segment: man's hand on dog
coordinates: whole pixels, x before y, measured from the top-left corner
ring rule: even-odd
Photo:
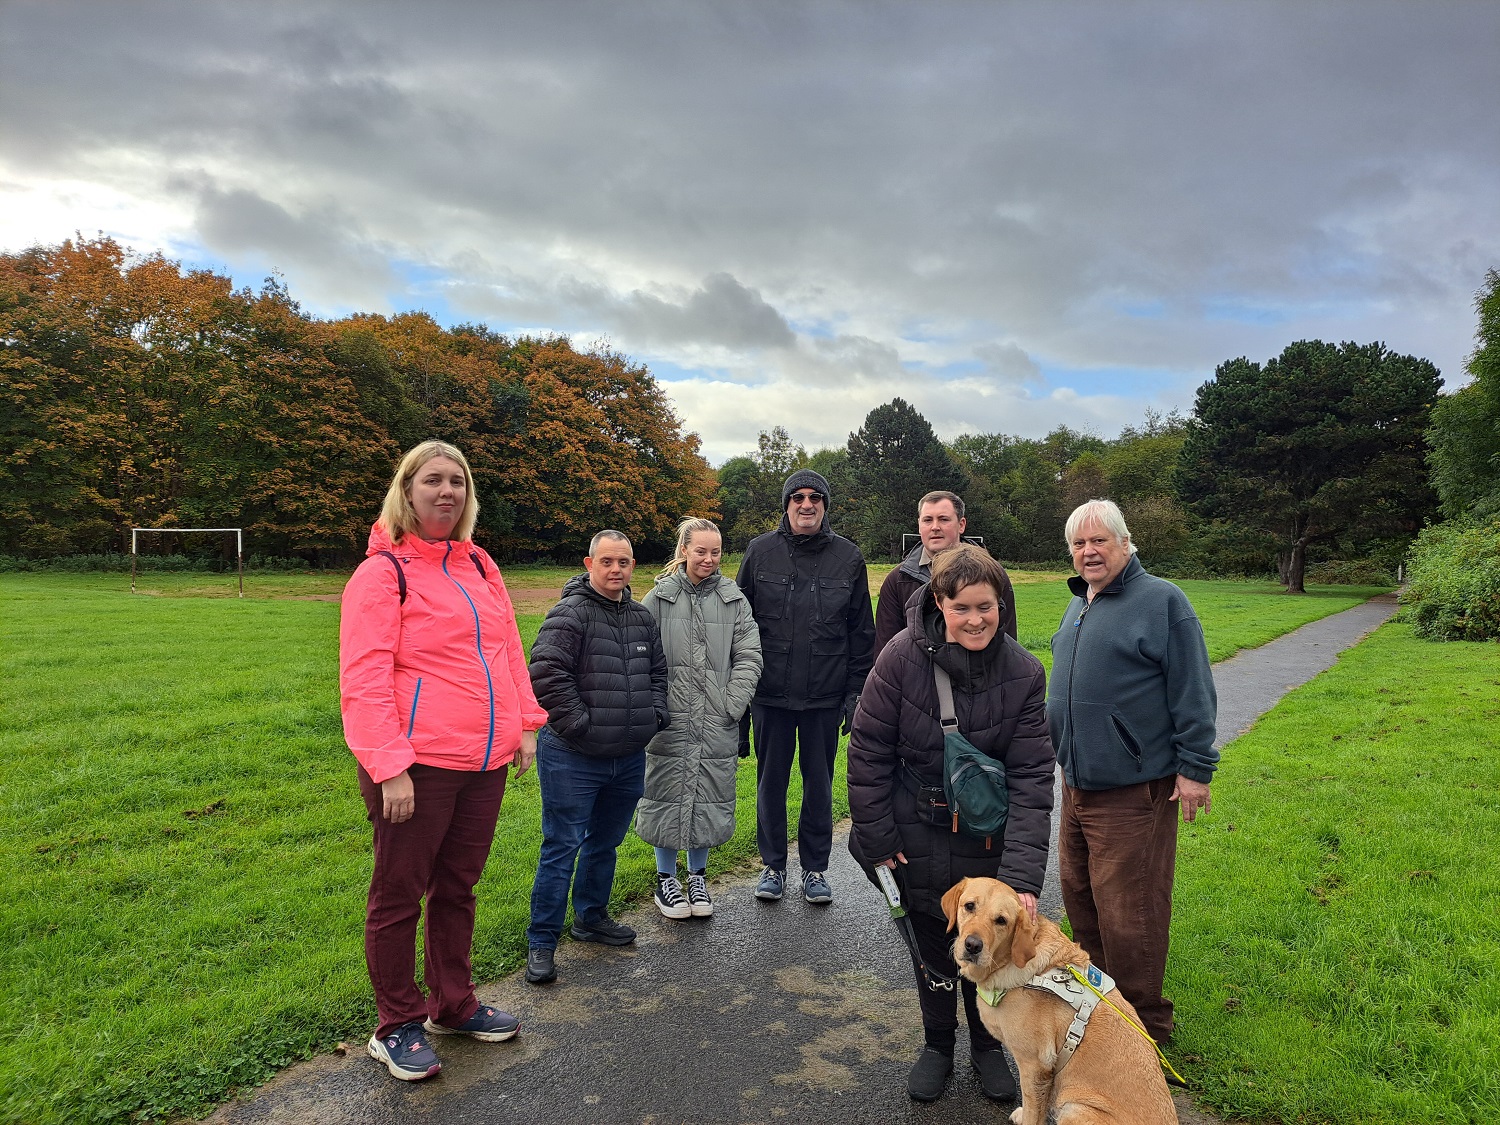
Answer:
[[[1211,809],[1210,785],[1178,775],[1170,800],[1181,802],[1182,821],[1191,823],[1195,818],[1200,808],[1206,813]]]
[[[415,808],[414,785],[407,770],[382,782],[381,787],[383,802],[383,816],[394,824],[402,823],[413,817]]]

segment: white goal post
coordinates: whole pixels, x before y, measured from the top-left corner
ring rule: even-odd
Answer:
[[[919,533],[904,533],[902,539],[902,551],[903,557],[911,551],[916,543],[922,539]],[[986,546],[984,537],[976,535],[961,535],[961,542],[968,543],[984,548]]]
[[[232,532],[236,535],[236,549],[239,586],[239,597],[243,599],[243,553],[242,528],[160,528],[132,527],[131,553],[132,557],[131,582],[131,592],[136,593],[137,539],[140,532],[167,534],[214,533],[222,534]]]

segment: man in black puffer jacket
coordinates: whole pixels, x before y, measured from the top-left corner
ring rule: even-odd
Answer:
[[[847,733],[864,682],[873,662],[874,627],[865,560],[856,544],[832,532],[827,519],[829,484],[820,474],[804,468],[788,477],[782,488],[783,517],[779,529],[754,538],[746,549],[736,578],[759,626],[764,667],[751,707],[757,762],[757,838],[764,869],[755,895],[763,900],[778,901],[784,892],[787,857],[787,793],[793,759],[797,758],[804,787],[797,834],[803,893],[808,902],[827,904],[833,899],[826,875],[832,840],[832,784],[840,727]]]
[[[555,980],[554,953],[562,932],[571,887],[575,918],[569,933],[576,939],[622,946],[635,940],[634,930],[610,918],[607,912],[619,844],[623,841],[644,788],[645,746],[658,731],[668,726],[666,661],[655,618],[632,598],[628,583],[634,568],[632,545],[620,531],[605,530],[593,537],[585,573],[568,581],[561,601],[547,614],[531,651],[530,674],[534,691],[549,720],[539,733],[536,765],[542,798],[543,840],[532,894],[526,980],[540,984]]]

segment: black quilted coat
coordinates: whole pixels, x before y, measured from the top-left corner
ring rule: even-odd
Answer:
[[[963,877],[998,877],[1020,892],[1040,893],[1048,857],[1055,763],[1045,712],[1045,675],[1040,662],[1001,630],[986,649],[976,654],[946,640],[941,615],[929,590],[907,609],[907,627],[882,650],[866,683],[854,721],[847,766],[851,817],[850,852],[870,876],[873,863],[904,853],[908,863],[896,865],[906,907],[941,918],[940,896]],[[901,776],[908,769],[928,784],[941,786],[943,742],[932,662],[936,661],[951,674],[958,728],[977,748],[1005,763],[1011,810],[1002,837],[987,840],[958,834],[919,818],[916,798]]]
[[[668,725],[666,662],[657,622],[641,604],[630,599],[628,588],[623,601],[616,602],[597,593],[583,574],[565,584],[562,600],[548,612],[530,653],[529,673],[537,700],[548,713],[548,727],[575,751],[593,757],[619,757],[642,750],[654,735]]]

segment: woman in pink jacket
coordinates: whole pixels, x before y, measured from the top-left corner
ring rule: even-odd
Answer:
[[[490,1043],[510,1039],[520,1027],[515,1017],[478,1002],[471,977],[470,955],[475,916],[474,889],[489,854],[510,764],[518,777],[534,762],[537,731],[548,718],[535,700],[510,598],[493,559],[469,540],[479,510],[472,475],[462,452],[447,443],[428,440],[404,455],[397,468],[363,562],[344,589],[340,634],[340,681],[344,736],[358,763],[359,784],[374,830],[374,863],[365,924],[365,951],[380,1021],[367,1050],[397,1078],[414,1082],[441,1069],[425,1033],[464,1034]],[[416,927],[425,895],[425,999],[415,980]]]

